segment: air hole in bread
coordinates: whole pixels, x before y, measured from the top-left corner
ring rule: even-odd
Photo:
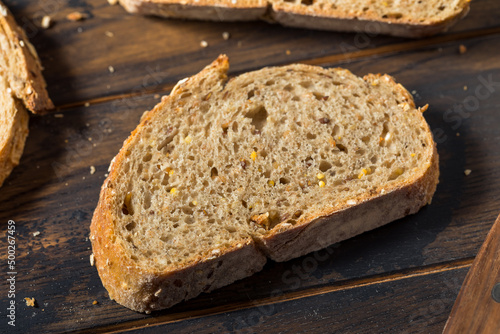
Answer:
[[[131,231],[135,229],[136,225],[136,223],[135,222],[131,222],[129,223],[125,226],[125,227],[127,231]]]
[[[308,89],[312,87],[313,87],[313,82],[311,81],[302,81],[298,83],[300,84],[299,85],[306,89]]]
[[[265,107],[263,106],[259,106],[246,114],[245,117],[249,118],[253,119],[252,120],[251,124],[253,125],[255,130],[261,132],[266,123],[268,115],[268,113]]]
[[[388,181],[392,181],[397,179],[398,178],[404,173],[405,169],[401,167],[400,167],[393,169],[389,176]]]
[[[343,144],[337,143],[336,145],[337,147],[341,152],[348,153],[348,151],[347,146],[346,148]]]
[[[332,168],[332,164],[330,162],[326,161],[321,161],[319,167],[320,171],[325,172]]]
[[[316,134],[312,133],[307,133],[306,138],[307,136],[307,139],[311,140],[316,139],[317,135],[316,137]]]
[[[122,213],[125,215],[133,215],[132,200],[132,194],[129,192],[128,192],[125,197],[123,202],[122,209]]]
[[[213,179],[219,175],[218,171],[216,167],[212,167],[214,168],[211,168],[211,170],[210,174],[212,179]]]
[[[291,84],[287,84],[287,85],[283,87],[283,90],[290,92],[294,90],[294,88]]]
[[[252,98],[255,94],[255,89],[253,89],[249,91],[247,95],[247,99],[248,99]]]

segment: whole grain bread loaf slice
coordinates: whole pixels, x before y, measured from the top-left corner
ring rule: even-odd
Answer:
[[[450,1],[434,0],[391,0],[383,1],[361,0],[209,0],[118,0],[128,12],[174,18],[220,21],[245,21],[262,19],[288,26],[324,30],[355,32],[367,32],[371,36],[379,34],[416,38],[433,35],[445,31],[468,13],[470,0],[454,0]]]
[[[225,285],[261,270],[267,259],[285,261],[319,249],[416,212],[430,201],[438,183],[438,157],[429,127],[407,90],[387,75],[368,75],[361,79],[344,69],[327,69],[304,65],[265,68],[244,74],[227,81],[228,58],[221,56],[197,75],[181,81],[152,111],[146,113],[111,164],[109,176],[104,183],[91,225],[91,239],[94,259],[101,279],[111,298],[134,310],[145,312],[169,307],[179,302]]]
[[[54,107],[47,93],[41,65],[34,47],[29,41],[25,33],[17,24],[13,16],[5,5],[0,1],[0,45],[1,49],[0,56],[0,187],[11,172],[14,167],[18,165],[23,151],[26,138],[28,134],[28,122],[29,118],[26,108],[35,113],[43,114]]]

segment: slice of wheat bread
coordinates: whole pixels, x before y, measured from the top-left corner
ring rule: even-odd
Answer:
[[[420,109],[416,109],[411,95],[388,75],[370,75],[360,78],[343,69],[331,69],[302,65],[268,68],[244,74],[227,81],[228,59],[221,55],[216,61],[196,75],[178,83],[169,96],[144,116],[111,164],[109,176],[104,183],[91,225],[91,239],[95,263],[102,281],[111,298],[132,309],[143,312],[162,309],[247,276],[261,269],[268,257],[277,261],[284,261],[324,247],[415,212],[431,200],[438,181],[438,157],[431,133]]]
[[[54,107],[47,93],[45,81],[41,73],[42,67],[35,50],[22,29],[17,25],[13,16],[5,5],[0,1],[0,45],[1,49],[0,58],[0,178],[0,186],[19,162],[23,151],[26,138],[28,134],[28,122],[29,118],[26,108],[34,113],[43,114]]]
[[[434,0],[423,0],[419,1],[401,0],[374,1],[370,0],[266,0],[119,0],[127,12],[175,18],[221,21],[244,21],[262,19],[288,26],[322,30],[328,30],[352,32],[367,32],[371,36],[381,34],[405,37],[418,38],[433,35],[445,31],[468,13],[470,0],[454,0],[450,1]]]
[[[17,98],[23,101],[24,105],[34,113],[42,114],[54,108],[53,104],[47,93],[45,80],[42,74],[42,67],[35,49],[27,37],[23,29],[17,25],[13,16],[4,4],[0,1],[0,46],[2,51],[0,57],[0,71],[6,76],[9,86],[12,90]]]

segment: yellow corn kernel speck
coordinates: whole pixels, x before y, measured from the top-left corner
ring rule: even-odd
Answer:
[[[338,136],[338,140],[341,140],[342,137],[340,136]]]
[[[174,174],[174,170],[172,168],[169,172],[169,174],[170,176]]]
[[[191,143],[192,139],[191,136],[187,135],[189,136],[185,137],[184,141],[186,141],[184,142],[188,144]]]
[[[411,153],[411,157],[415,157],[415,153]]]
[[[194,206],[198,205],[198,202],[195,200],[193,200],[192,203]]]
[[[176,188],[171,188],[170,193],[171,195],[175,196],[177,193],[178,192]]]
[[[322,173],[318,173],[317,176],[318,180],[319,178],[320,180],[324,178],[326,176]]]
[[[383,6],[388,7],[389,6],[387,2],[385,1],[383,1],[382,4]]]
[[[319,181],[319,185],[321,188],[325,186],[325,182],[323,181]]]
[[[268,182],[269,186],[273,187],[275,184],[276,183],[272,180],[269,180]]]
[[[364,167],[358,176],[358,177],[360,180],[363,176],[371,174],[371,168],[365,169]]]
[[[253,161],[255,161],[257,156],[257,152],[253,151],[251,154],[251,156],[250,156]]]

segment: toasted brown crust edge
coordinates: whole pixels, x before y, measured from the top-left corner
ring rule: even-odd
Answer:
[[[23,105],[18,101],[16,101],[17,110],[12,124],[12,128],[7,130],[9,133],[8,138],[4,146],[0,148],[0,186],[2,186],[5,179],[9,176],[13,169],[18,165],[24,149],[26,139],[29,131],[28,129],[29,117],[27,112]]]
[[[116,178],[116,169],[120,164],[137,131],[149,121],[151,117],[181,91],[180,87],[190,84],[205,76],[208,71],[219,71],[223,78],[228,68],[228,60],[226,56],[220,56],[217,60],[196,75],[176,85],[169,96],[141,119],[141,123],[126,141],[111,166],[110,175],[102,187],[99,201],[92,220],[90,237],[95,262],[100,278],[110,297],[119,303],[135,311],[144,312],[163,309],[196,296],[203,292],[208,292],[260,271],[269,257],[277,261],[283,261],[309,253],[392,221],[415,212],[430,201],[437,185],[439,173],[437,149],[434,143],[429,165],[419,178],[404,185],[387,189],[387,193],[360,199],[358,205],[346,205],[342,208],[336,208],[334,212],[327,212],[283,233],[277,228],[267,237],[260,240],[247,240],[222,250],[220,255],[207,259],[200,258],[195,262],[177,270],[158,272],[152,269],[136,267],[126,254],[125,249],[115,237],[110,197],[113,189],[107,186]],[[407,90],[387,76],[392,85],[413,104],[413,100]],[[372,211],[382,207],[382,214],[373,215]],[[394,205],[395,201],[399,201],[401,205]]]
[[[408,22],[399,22],[398,19],[390,18],[380,20],[373,16],[365,17],[337,17],[297,10],[290,11],[270,2],[265,6],[252,8],[246,7],[232,7],[228,5],[215,6],[208,4],[208,1],[201,1],[196,4],[182,4],[171,1],[120,0],[120,4],[130,13],[134,13],[172,18],[218,21],[248,21],[260,19],[270,22],[276,22],[284,26],[320,30],[347,32],[367,32],[370,36],[380,34],[411,38],[419,38],[431,36],[446,31],[459,20],[467,15],[470,9],[469,0],[464,0],[460,3],[461,9],[457,14],[439,22],[427,22],[419,24]]]
[[[272,19],[284,26],[320,30],[348,32],[366,32],[371,36],[380,35],[389,35],[397,37],[416,38],[428,37],[440,33],[445,32],[458,21],[467,15],[469,11],[469,4],[467,1],[462,10],[458,14],[443,21],[425,24],[405,23],[401,23],[393,19],[382,20],[372,19],[353,19],[332,17],[296,12],[291,12],[280,9],[274,9],[271,13]]]
[[[44,114],[55,108],[50,98],[46,89],[46,83],[42,73],[43,68],[34,47],[30,42],[23,29],[17,25],[13,15],[5,4],[0,1],[0,5],[6,10],[7,16],[0,15],[0,25],[6,33],[8,38],[14,42],[14,45],[19,45],[18,49],[22,54],[24,62],[21,69],[27,76],[27,82],[22,92],[15,91],[16,96],[23,101],[27,109],[36,114]],[[6,73],[15,69],[4,69]]]

